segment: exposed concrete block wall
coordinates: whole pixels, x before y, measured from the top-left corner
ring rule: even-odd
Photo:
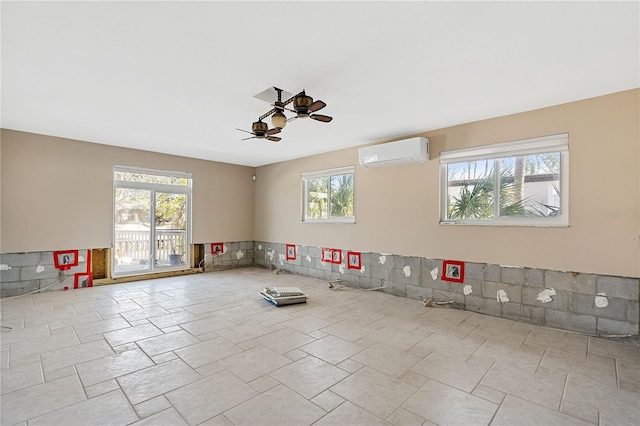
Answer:
[[[39,290],[44,291],[53,291],[62,290],[66,287],[71,290],[74,285],[74,273],[81,273],[89,271],[86,261],[88,250],[79,250],[79,256],[81,260],[78,265],[65,272],[61,273],[54,267],[53,251],[22,253],[14,253],[0,254],[0,297],[8,297],[20,295]],[[219,255],[211,255],[210,250],[210,243],[205,249],[209,251],[205,256],[203,267],[205,272],[226,269],[251,266],[255,266],[254,242],[250,241],[224,242],[224,252]]]
[[[49,291],[63,290],[64,288],[73,289],[75,273],[82,273],[87,271],[87,250],[79,250],[78,254],[80,260],[77,266],[61,273],[54,266],[53,251],[26,253],[18,253],[0,254],[0,297],[9,297],[24,294],[38,290]]]
[[[255,265],[254,241],[239,241],[237,242],[228,242],[224,243],[224,249],[222,253],[217,255],[211,253],[211,244],[205,245],[205,261],[203,266],[205,272],[234,268],[251,266]]]
[[[361,253],[361,269],[348,269],[346,261],[347,250],[343,251],[343,262],[339,265],[321,261],[321,247],[296,246],[297,255],[295,260],[286,260],[286,244],[255,241],[255,265],[330,281],[340,279],[342,284],[362,288],[385,287],[382,291],[398,296],[421,300],[430,298],[434,301],[452,301],[463,309],[495,316],[592,334],[639,334],[639,278],[621,277],[465,262],[464,283],[458,283],[441,280],[443,259],[435,259],[374,253]],[[500,302],[497,295],[501,289],[506,294],[508,302]],[[550,301],[545,301],[542,292],[553,289]]]

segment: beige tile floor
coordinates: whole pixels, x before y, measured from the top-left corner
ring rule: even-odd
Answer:
[[[324,281],[252,268],[40,294],[1,301],[1,425],[296,425],[526,425],[636,425],[640,424],[640,347],[444,307],[425,308],[421,302],[375,292],[346,288],[332,291]],[[308,303],[276,308],[257,295],[264,286],[299,286],[310,296]]]

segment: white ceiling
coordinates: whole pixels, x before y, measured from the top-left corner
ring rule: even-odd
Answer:
[[[587,2],[104,2],[2,2],[2,95],[1,126],[5,128],[250,166],[257,166],[374,142],[400,138],[443,127],[519,112],[639,87],[639,3]],[[268,103],[252,97],[272,85],[294,93],[306,88],[307,94],[328,104],[320,113],[335,117],[331,123],[297,119],[284,128],[280,144],[261,140],[239,141],[245,135],[234,128],[250,129],[251,123],[271,108]]]

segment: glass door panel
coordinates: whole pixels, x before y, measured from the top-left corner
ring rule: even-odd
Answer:
[[[175,268],[184,267],[189,257],[189,245],[187,242],[187,194],[181,193],[159,192],[155,192],[155,250],[156,268]]]
[[[124,275],[140,273],[151,270],[152,251],[153,247],[151,243],[152,239],[151,215],[152,211],[150,190],[123,188],[115,188],[114,198],[115,220],[114,275]]]

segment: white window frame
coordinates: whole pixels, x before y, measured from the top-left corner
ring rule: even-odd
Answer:
[[[347,166],[343,167],[302,173],[301,177],[302,185],[302,198],[303,202],[302,207],[302,223],[328,223],[351,224],[355,223],[355,166]],[[354,190],[354,212],[353,217],[329,217],[325,219],[308,218],[307,180],[312,178],[327,177],[329,183],[327,209],[329,215],[331,211],[331,187],[330,182],[332,176],[341,175],[345,174],[353,174]]]
[[[519,226],[562,227],[569,227],[569,154],[568,133],[547,136],[471,148],[441,152],[440,157],[440,224],[445,225]],[[483,160],[493,160],[503,158],[549,153],[560,152],[560,215],[553,217],[513,217],[499,216],[499,209],[495,207],[496,213],[492,219],[473,220],[467,219],[448,219],[448,185],[447,164]]]

